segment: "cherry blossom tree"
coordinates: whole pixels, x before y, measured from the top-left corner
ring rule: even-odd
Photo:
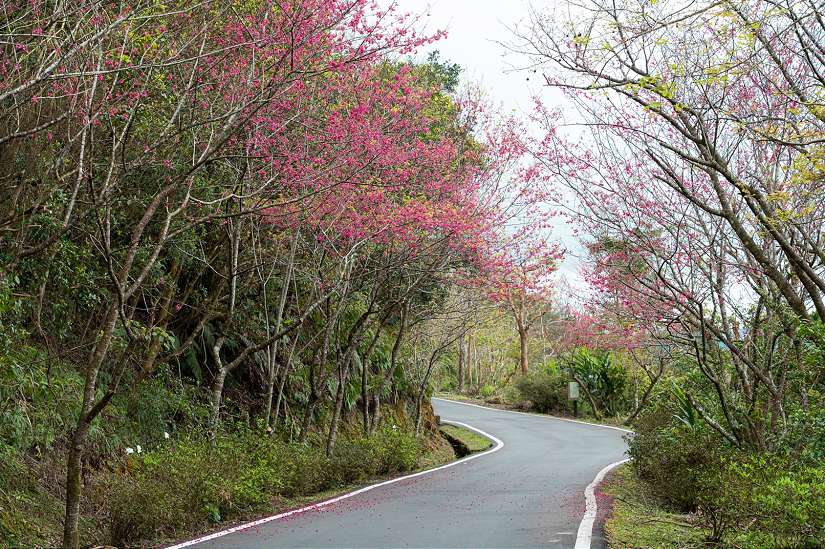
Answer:
[[[732,445],[766,450],[786,430],[788,404],[807,406],[808,385],[817,377],[797,355],[802,327],[823,319],[822,203],[821,167],[822,104],[821,16],[812,2],[693,3],[590,2],[568,23],[536,10],[518,48],[543,70],[548,85],[561,89],[579,108],[588,132],[575,136],[560,129],[562,114],[539,104],[535,118],[546,130],[543,137],[529,143],[544,183],[558,190],[557,198],[591,242],[592,262],[591,282],[598,291],[611,296],[656,337],[665,336],[692,359],[710,392],[687,387],[687,397],[705,421]],[[714,396],[702,402],[699,392]]]

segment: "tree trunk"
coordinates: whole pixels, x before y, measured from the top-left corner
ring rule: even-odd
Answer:
[[[592,394],[588,389],[587,385],[583,383],[579,377],[573,374],[574,379],[579,385],[581,390],[585,395],[589,402],[597,420],[601,420],[601,414],[598,407]]]
[[[64,523],[63,546],[68,549],[74,549],[80,547],[78,526],[80,501],[82,485],[82,457],[88,432],[88,424],[83,423],[75,431],[69,451],[67,462],[66,491],[66,511]]]
[[[423,400],[423,395],[419,394],[416,399],[415,432],[416,436],[420,436],[421,430],[422,417],[421,411]]]
[[[468,333],[466,344],[466,354],[465,358],[466,362],[465,366],[466,372],[466,380],[469,385],[469,390],[472,391],[474,378],[473,371],[473,353],[472,336]]]
[[[337,387],[333,416],[331,421],[329,433],[326,446],[326,455],[329,456],[333,455],[342,410],[346,380],[344,374],[339,377],[338,389]]]
[[[270,420],[272,409],[272,405],[274,397],[274,389],[277,373],[276,363],[275,359],[272,355],[273,348],[271,347],[266,349],[267,357],[267,377],[267,388],[266,405],[264,418],[265,420],[264,424],[267,429],[270,425]]]
[[[219,335],[210,350],[213,359],[217,369],[216,379],[214,381],[211,398],[210,422],[208,436],[210,441],[214,443],[216,438],[224,383],[229,370],[229,365],[223,363],[220,353],[227,337],[226,332],[234,317],[236,303],[238,280],[238,265],[239,257],[241,220],[233,224],[230,237],[229,286],[229,299],[226,318],[220,327]]]
[[[462,334],[458,342],[459,357],[458,355],[457,389],[459,393],[463,393],[464,389],[465,366],[466,358],[465,338]]]
[[[369,433],[370,435],[374,434],[380,422],[381,415],[380,408],[381,405],[380,394],[377,393],[372,396],[373,404],[373,415],[372,413],[370,428]]]
[[[300,234],[297,230],[293,237],[284,276],[275,322],[274,333],[280,332],[286,302],[294,264],[298,239]],[[277,350],[279,343],[277,339],[270,345],[269,376],[267,386],[267,400],[265,416],[265,426],[270,426],[274,386],[280,369],[276,367]],[[279,406],[276,406],[276,413],[275,422],[277,422],[277,413]]]
[[[306,442],[311,424],[311,420],[318,400],[317,396],[311,395],[306,405],[301,430],[299,436],[299,442],[302,443]]]
[[[216,376],[213,383],[212,392],[210,399],[210,416],[209,429],[207,434],[210,441],[214,443],[216,438],[219,421],[223,387],[228,372],[220,357],[220,351],[225,338],[221,335],[212,347],[212,356],[217,368]]]
[[[522,327],[524,326],[519,326],[519,334],[520,356],[520,360],[519,362],[521,375],[527,375],[528,371],[528,336],[527,331]]]
[[[634,410],[623,423],[627,426],[631,425],[631,424],[646,405],[653,389],[662,375],[664,370],[664,361],[661,361],[657,374],[650,379],[650,383],[643,393]]]
[[[381,404],[380,397],[389,382],[391,385],[391,392],[395,394],[395,372],[398,362],[398,355],[405,332],[407,324],[408,308],[408,303],[403,303],[401,310],[401,318],[400,325],[391,352],[389,366],[385,373],[380,385],[376,390],[374,397],[375,405],[370,433],[374,433],[378,426],[380,421],[380,408]]]
[[[435,364],[443,350],[448,347],[448,344],[434,350],[431,354],[428,361],[427,369],[419,387],[416,403],[415,432],[417,437],[421,435],[422,416],[421,411],[424,398],[426,394],[426,389],[433,371]]]
[[[83,402],[67,457],[66,498],[63,541],[63,547],[73,549],[79,547],[79,535],[78,524],[82,482],[82,459],[86,444],[89,427],[95,407],[96,384],[99,371],[104,359],[108,353],[111,343],[118,316],[118,309],[115,299],[109,307],[101,338],[93,351],[86,369]]]
[[[292,368],[293,359],[298,340],[298,334],[296,334],[293,339],[283,370],[279,386],[276,404],[272,421],[273,426],[277,424],[282,402],[286,407],[286,402],[284,398],[284,389]]]
[[[522,293],[517,307],[515,307],[515,314],[517,330],[519,335],[519,346],[520,352],[519,359],[520,375],[525,376],[528,372],[528,334],[529,328],[526,317],[526,303],[525,305],[526,296]]]
[[[361,392],[362,408],[363,432],[366,437],[370,434],[370,424],[369,403],[367,381],[368,383],[368,370],[369,354],[361,361]]]

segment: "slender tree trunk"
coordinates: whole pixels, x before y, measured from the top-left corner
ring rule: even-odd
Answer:
[[[115,299],[109,307],[104,325],[102,337],[98,342],[86,368],[83,402],[67,457],[66,500],[63,540],[63,547],[73,549],[79,547],[79,534],[78,525],[82,483],[82,460],[86,445],[90,423],[94,419],[91,415],[95,408],[94,404],[96,393],[98,373],[110,347],[118,317],[118,308]]]
[[[598,407],[592,394],[589,390],[586,384],[583,383],[579,377],[573,374],[574,379],[579,385],[581,390],[585,395],[589,402],[593,410],[596,419],[601,420],[601,414]]]
[[[361,361],[361,389],[362,411],[363,431],[364,435],[368,436],[370,432],[370,423],[369,404],[368,389],[367,385],[368,381],[368,374],[369,354]]]
[[[423,400],[423,395],[419,394],[416,399],[415,427],[415,432],[416,436],[420,436],[421,430],[422,416],[421,411]]]
[[[370,433],[374,433],[378,426],[380,421],[380,411],[381,403],[380,396],[385,389],[388,383],[391,383],[392,392],[395,393],[395,372],[398,362],[398,356],[403,339],[406,330],[408,313],[408,303],[403,303],[401,310],[401,319],[399,328],[391,351],[389,367],[385,373],[380,385],[376,390],[374,397],[375,405],[372,424]]]
[[[458,355],[457,389],[459,393],[463,393],[465,384],[464,380],[465,374],[466,350],[465,345],[465,338],[462,334],[458,342],[459,357]]]
[[[278,371],[276,365],[275,357],[273,357],[273,351],[275,351],[276,344],[273,343],[270,347],[266,349],[267,357],[267,384],[266,405],[264,417],[264,426],[269,429],[272,409],[272,405],[274,397],[274,391],[275,381]]]
[[[365,353],[363,360],[361,360],[361,396],[362,408],[363,432],[365,436],[369,436],[370,432],[369,393],[368,389],[369,367],[369,360],[379,339],[385,322],[389,315],[385,315],[377,327],[374,335]],[[357,358],[358,355],[356,351],[352,357]]]
[[[350,335],[347,347],[343,359],[338,362],[338,387],[336,395],[335,407],[327,441],[326,450],[327,455],[331,456],[334,451],[342,410],[345,386],[348,379],[351,366],[353,361],[361,361],[356,349],[371,312],[371,306],[369,310],[362,314],[356,323]]]
[[[372,414],[369,432],[370,435],[374,434],[380,422],[381,416],[381,401],[379,392],[372,395],[373,409],[373,414]]]
[[[217,435],[219,421],[223,387],[228,371],[220,356],[221,349],[225,340],[225,336],[220,336],[213,345],[211,351],[212,357],[217,369],[215,380],[213,381],[212,392],[210,399],[210,418],[208,434],[209,440],[214,443]]]
[[[281,406],[282,403],[286,404],[284,397],[284,389],[292,368],[293,358],[298,339],[298,335],[296,334],[293,339],[280,382],[275,409],[275,413],[272,421],[273,425],[277,424]]]
[[[223,387],[230,367],[222,362],[221,351],[226,339],[226,332],[234,317],[236,302],[238,279],[238,266],[239,258],[241,221],[237,219],[232,226],[230,236],[229,287],[229,300],[226,318],[220,327],[220,333],[210,351],[217,370],[216,378],[213,383],[211,399],[211,415],[208,436],[211,442],[215,443],[219,421]]]
[[[333,416],[331,421],[329,433],[326,446],[326,455],[331,456],[334,451],[343,404],[346,377],[342,371],[342,375],[339,375],[339,379],[334,406]]]
[[[469,385],[469,390],[472,391],[473,383],[473,356],[472,335],[468,334],[466,340],[465,364],[466,376],[466,384]]]
[[[306,442],[311,425],[311,421],[318,399],[316,395],[311,395],[305,407],[304,415],[300,433],[299,436],[299,442],[303,443]]]
[[[519,366],[520,364],[520,371],[521,375],[528,375],[528,335],[526,331],[523,327],[519,327],[519,335],[520,357]]]
[[[646,405],[653,389],[662,375],[664,370],[664,362],[660,361],[660,366],[655,376],[652,377],[648,386],[643,393],[634,410],[623,423],[628,426],[631,424]]]
[[[528,332],[529,328],[527,323],[526,314],[526,303],[525,305],[526,296],[522,293],[517,306],[514,306],[515,310],[516,323],[519,336],[519,348],[520,350],[519,361],[520,372],[523,377],[528,374]]]
[[[443,349],[447,347],[446,345],[433,351],[429,358],[427,365],[427,369],[419,387],[416,402],[415,430],[416,436],[421,436],[422,416],[421,412],[424,398],[426,394],[426,389],[433,371],[436,362]]]
[[[82,486],[82,457],[85,446],[89,425],[84,423],[76,428],[72,440],[67,461],[66,502],[66,512],[64,524],[63,546],[68,549],[74,549],[80,546],[78,525],[80,501]]]
[[[278,308],[276,315],[274,332],[277,334],[281,330],[281,326],[290,283],[293,271],[299,232],[296,230],[292,240],[288,260],[285,269]],[[274,386],[279,373],[276,360],[279,341],[275,340],[270,347],[270,366],[267,390],[267,400],[265,416],[265,425],[270,425]],[[276,405],[276,415],[278,407]]]

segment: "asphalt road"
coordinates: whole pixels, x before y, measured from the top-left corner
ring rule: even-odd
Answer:
[[[199,549],[325,548],[408,547],[491,548],[532,547],[573,549],[585,506],[584,490],[604,466],[623,459],[626,447],[620,431],[550,418],[480,408],[435,399],[436,412],[444,419],[464,422],[499,438],[505,444],[500,450],[454,466],[378,488],[324,507],[276,520],[195,545]],[[603,548],[600,520],[596,520],[591,548]]]

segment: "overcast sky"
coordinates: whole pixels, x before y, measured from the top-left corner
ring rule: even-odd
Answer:
[[[429,51],[438,50],[444,60],[460,64],[463,70],[462,79],[480,83],[493,103],[501,105],[504,112],[513,112],[527,115],[532,105],[532,97],[537,94],[557,107],[562,96],[541,86],[540,75],[515,70],[524,64],[524,59],[503,47],[500,43],[512,43],[515,39],[510,29],[527,20],[529,13],[529,0],[398,0],[400,11],[423,14],[422,23],[431,31],[443,29],[448,31],[448,37],[422,51],[419,57],[424,58]],[[580,264],[577,257],[581,251],[579,243],[572,235],[569,228],[560,221],[549,238],[561,242],[568,251],[568,256],[561,268],[561,274],[575,287],[584,286],[579,274]],[[543,7],[559,6],[563,0],[533,0],[533,5]]]

